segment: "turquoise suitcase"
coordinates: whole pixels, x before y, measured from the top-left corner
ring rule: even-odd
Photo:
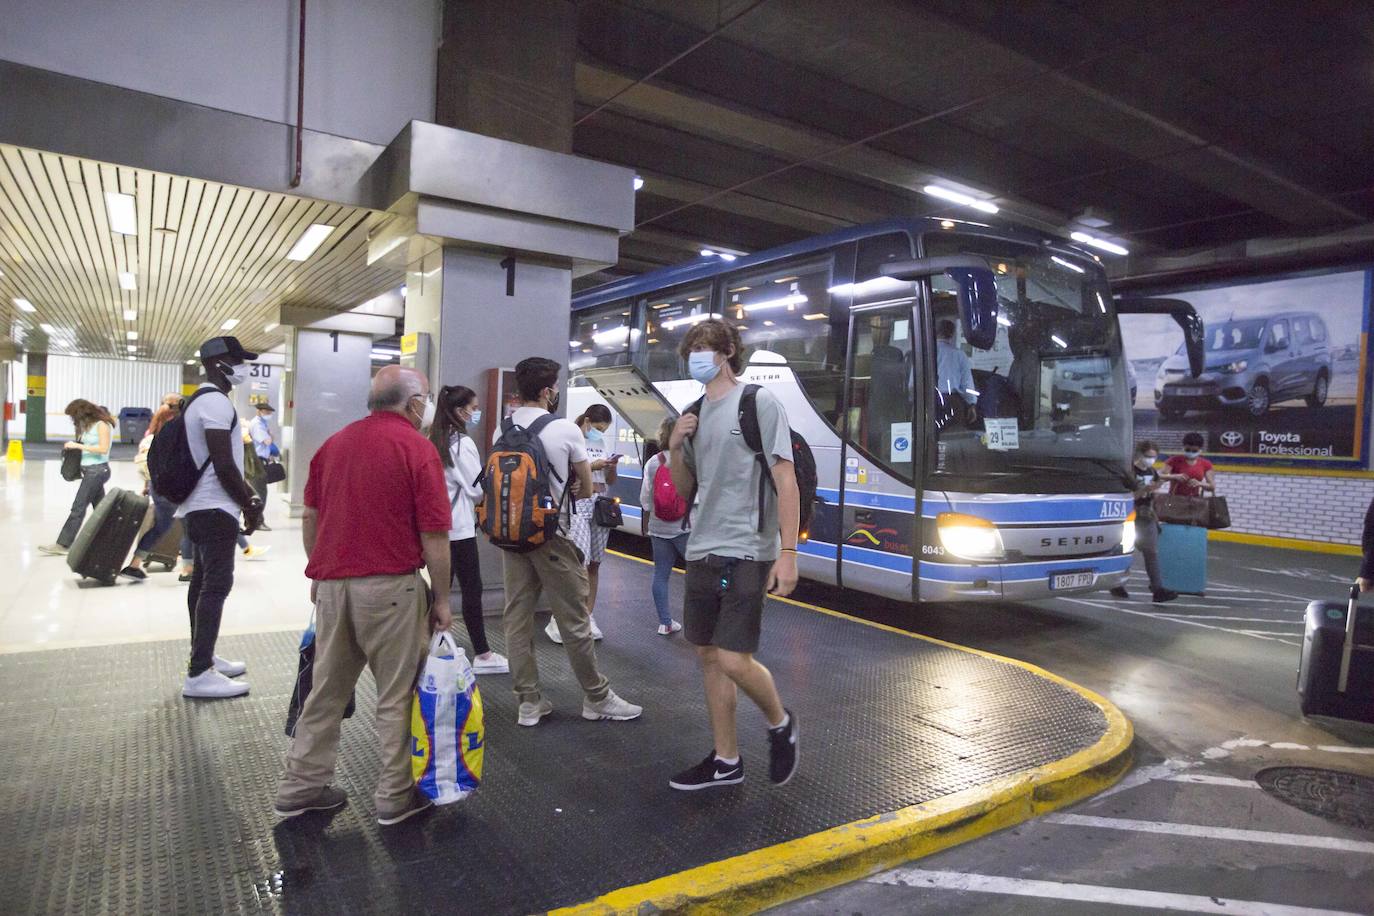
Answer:
[[[1184,594],[1204,595],[1206,586],[1207,544],[1207,529],[1195,526],[1168,524],[1162,524],[1158,543],[1159,559],[1164,588]]]

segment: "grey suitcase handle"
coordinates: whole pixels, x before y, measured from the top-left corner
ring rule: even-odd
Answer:
[[[1355,584],[1351,587],[1349,603],[1346,620],[1346,629],[1337,684],[1337,692],[1344,694],[1347,690],[1354,645],[1357,613],[1358,609],[1359,585]]]

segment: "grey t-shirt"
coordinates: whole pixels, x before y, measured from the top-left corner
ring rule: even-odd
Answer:
[[[741,383],[719,401],[703,401],[697,432],[684,443],[684,458],[696,476],[698,489],[686,559],[699,560],[711,554],[768,562],[778,558],[780,545],[777,499],[771,484],[764,483],[766,496],[762,532],[758,521],[760,476],[764,473],[742,434],[738,420],[740,402],[745,386]],[[788,421],[780,402],[764,387],[755,396],[763,449],[770,467],[779,460],[793,461]]]

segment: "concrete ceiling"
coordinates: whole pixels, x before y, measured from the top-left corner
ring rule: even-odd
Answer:
[[[389,216],[378,212],[0,145],[0,310],[8,336],[24,348],[86,355],[172,361],[188,359],[203,340],[220,333],[234,333],[249,349],[266,350],[282,344],[284,331],[272,326],[282,305],[347,310],[400,285],[402,273],[382,265],[366,265],[367,234]],[[110,190],[134,196],[138,231],[130,236],[111,231],[104,194]],[[312,222],[337,227],[309,259],[296,262],[283,257]],[[121,289],[119,274],[133,273],[135,290]],[[22,297],[36,309],[25,313],[14,302]],[[238,319],[232,331],[221,330],[224,322]]]
[[[690,257],[704,244],[752,251],[840,226],[887,216],[951,212],[918,190],[934,179],[993,197],[1010,219],[1066,233],[1085,212],[1110,222],[1096,233],[1121,240],[1134,254],[1111,265],[1118,277],[1219,265],[1254,270],[1254,252],[1282,250],[1274,239],[1305,238],[1298,258],[1323,257],[1311,238],[1331,237],[1334,256],[1349,258],[1374,254],[1374,182],[1367,165],[1374,153],[1374,5],[1322,0],[1303,3],[1141,3],[1136,0],[1025,0],[1015,3],[956,0],[870,0],[860,5],[824,0],[590,0],[579,4],[576,152],[637,168],[646,183],[639,196],[638,231],[625,240],[618,268],[582,280],[583,286]]]

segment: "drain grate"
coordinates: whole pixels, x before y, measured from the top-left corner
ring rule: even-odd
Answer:
[[[1302,767],[1275,767],[1262,770],[1255,777],[1257,783],[1272,796],[1303,811],[1349,826],[1374,831],[1374,778],[1326,769]]]

